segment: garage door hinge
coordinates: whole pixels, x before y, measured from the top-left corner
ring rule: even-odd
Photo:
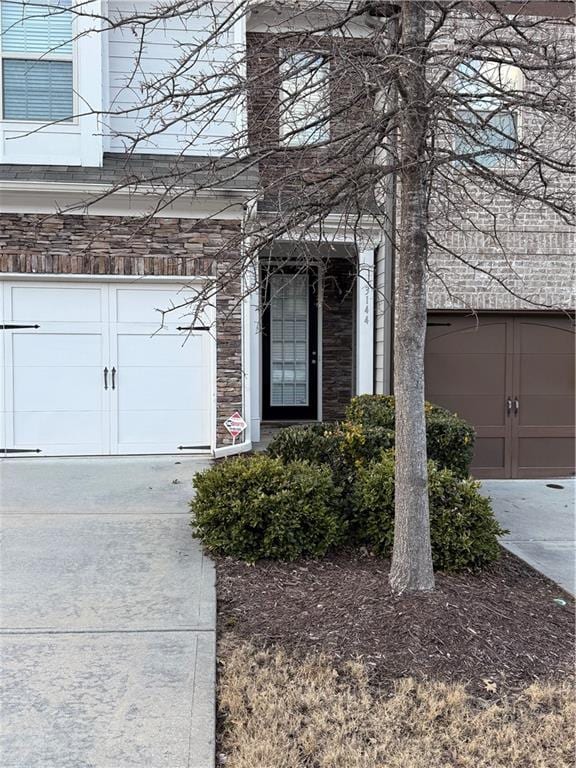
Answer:
[[[37,329],[41,327],[37,324],[32,325],[12,324],[0,324],[0,330],[26,329],[29,328]]]
[[[0,454],[17,453],[42,453],[41,449],[32,449],[10,448],[0,448]]]

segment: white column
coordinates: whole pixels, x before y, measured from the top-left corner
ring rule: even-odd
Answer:
[[[372,394],[374,377],[374,249],[370,248],[359,252],[358,276],[356,287],[356,381],[355,394]]]
[[[260,291],[257,289],[250,294],[250,323],[249,327],[250,361],[250,371],[251,385],[250,389],[251,401],[250,413],[251,439],[253,443],[258,442],[260,438],[261,414],[261,328],[260,305]]]

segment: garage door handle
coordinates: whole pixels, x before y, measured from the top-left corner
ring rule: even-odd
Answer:
[[[112,382],[112,390],[116,389],[115,388],[115,382],[116,370],[114,366],[111,370]]]
[[[515,397],[514,400],[514,415],[518,415],[519,411],[519,401],[517,397]]]
[[[106,366],[103,371],[104,379],[104,389],[107,390],[108,388],[108,369]]]
[[[512,404],[513,406],[512,400],[509,396],[506,401],[506,410],[507,416],[510,416],[512,411]]]

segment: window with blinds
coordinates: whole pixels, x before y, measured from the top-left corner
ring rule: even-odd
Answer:
[[[309,374],[308,363],[309,341],[309,294],[308,275],[302,274],[272,275],[270,281],[271,297],[270,302],[271,324],[270,331],[271,353],[271,388],[271,406],[305,406],[309,404]]]
[[[297,146],[313,144],[327,140],[330,134],[329,113],[329,64],[321,57],[315,54],[299,52],[292,54],[283,53],[280,71],[281,76],[280,97],[280,139],[284,144]]]
[[[73,41],[71,0],[43,0],[42,4],[21,0],[2,0],[0,4],[0,45],[2,65],[2,115],[5,120],[66,121],[72,119],[74,111],[73,96],[74,92],[73,75]]]

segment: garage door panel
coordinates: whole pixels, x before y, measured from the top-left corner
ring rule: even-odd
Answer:
[[[14,411],[29,411],[34,412],[80,410],[102,410],[102,376],[100,367],[85,367],[21,366],[15,368],[13,376],[14,386]]]
[[[123,367],[130,366],[146,366],[150,367],[165,366],[181,366],[186,363],[195,367],[205,368],[209,360],[210,350],[210,337],[205,333],[187,337],[184,333],[172,334],[161,333],[156,335],[143,333],[126,333],[120,332],[117,337],[118,353],[118,359],[122,361]]]
[[[504,437],[489,437],[487,438],[477,438],[475,445],[474,462],[474,466],[475,470],[494,469],[498,468],[503,471],[505,466],[505,451],[506,449]]]
[[[166,330],[151,336],[149,324],[143,322],[139,333],[133,320],[140,305],[135,300],[129,305],[133,313],[128,332],[124,323],[115,324],[113,348],[117,373],[112,427],[113,449],[118,452],[175,451],[182,445],[200,448],[212,444],[212,349],[213,339],[207,332],[187,338],[186,332],[172,333]]]
[[[190,288],[179,289],[175,287],[159,288],[137,287],[135,288],[115,288],[115,301],[116,321],[122,323],[131,322],[160,324],[162,317],[162,310],[167,310],[177,305],[179,308],[165,314],[166,323],[177,324],[184,319],[190,319],[190,309],[183,305],[188,302],[192,304],[197,295],[196,291]]]
[[[434,353],[427,356],[426,374],[428,391],[434,395],[454,395],[464,392],[471,395],[499,395],[505,382],[506,368],[506,361],[505,356],[464,354],[438,354]]]
[[[517,352],[521,354],[564,354],[570,356],[574,354],[574,330],[567,317],[558,322],[553,320],[543,321],[528,318],[518,321],[518,335]]]
[[[121,412],[118,427],[118,444],[126,451],[130,449],[138,451],[138,447],[149,445],[162,445],[165,450],[176,452],[181,444],[198,447],[210,445],[210,423],[208,413],[204,410],[198,410],[180,411],[176,420],[173,410],[158,410],[154,411],[146,410],[138,411],[134,410]]]
[[[13,286],[10,291],[11,303],[11,319],[15,322],[65,322],[69,323],[73,321],[84,322],[100,322],[103,318],[102,288],[98,287],[61,286],[48,284],[44,286]]]
[[[497,353],[504,354],[506,350],[506,322],[497,321],[483,322],[477,325],[475,320],[470,318],[466,319],[449,317],[445,318],[438,318],[439,322],[446,322],[451,329],[430,326],[427,331],[428,349],[435,354],[441,353],[448,354],[461,353],[465,348],[472,349],[478,354],[490,354]],[[435,317],[432,322],[436,321]]]
[[[505,410],[501,395],[486,396],[470,395],[435,395],[428,393],[427,398],[432,402],[457,414],[462,418],[479,427],[498,426],[503,426],[505,422]]]
[[[548,468],[552,471],[565,467],[571,472],[574,468],[574,441],[572,437],[520,437],[518,441],[518,465],[520,469],[536,467]]]
[[[102,351],[102,344],[101,335],[61,333],[50,334],[41,332],[27,333],[21,331],[12,335],[13,343],[13,365],[18,366],[32,366],[57,367],[73,365],[78,366],[94,364],[95,359],[100,366]]]
[[[574,371],[574,355],[562,354],[549,354],[542,352],[538,354],[519,355],[517,362],[519,369],[519,392],[523,395],[560,395],[569,393],[574,391],[575,376]]]
[[[522,395],[521,400],[521,405],[518,416],[519,427],[531,426],[536,427],[563,427],[575,424],[575,402],[573,397],[560,395],[556,396]]]
[[[210,378],[208,370],[204,366],[190,367],[167,367],[159,368],[122,365],[117,377],[119,411],[146,410],[184,411],[190,408],[191,404],[197,403],[204,407],[208,407],[206,392],[210,390]],[[133,396],[137,392],[137,397]]]
[[[42,453],[47,453],[51,447],[59,446],[61,453],[66,445],[65,451],[71,453],[77,452],[80,438],[81,442],[80,446],[82,451],[101,453],[104,439],[101,411],[77,411],[71,410],[65,411],[22,411],[14,413],[14,439],[15,447],[41,447]]]

